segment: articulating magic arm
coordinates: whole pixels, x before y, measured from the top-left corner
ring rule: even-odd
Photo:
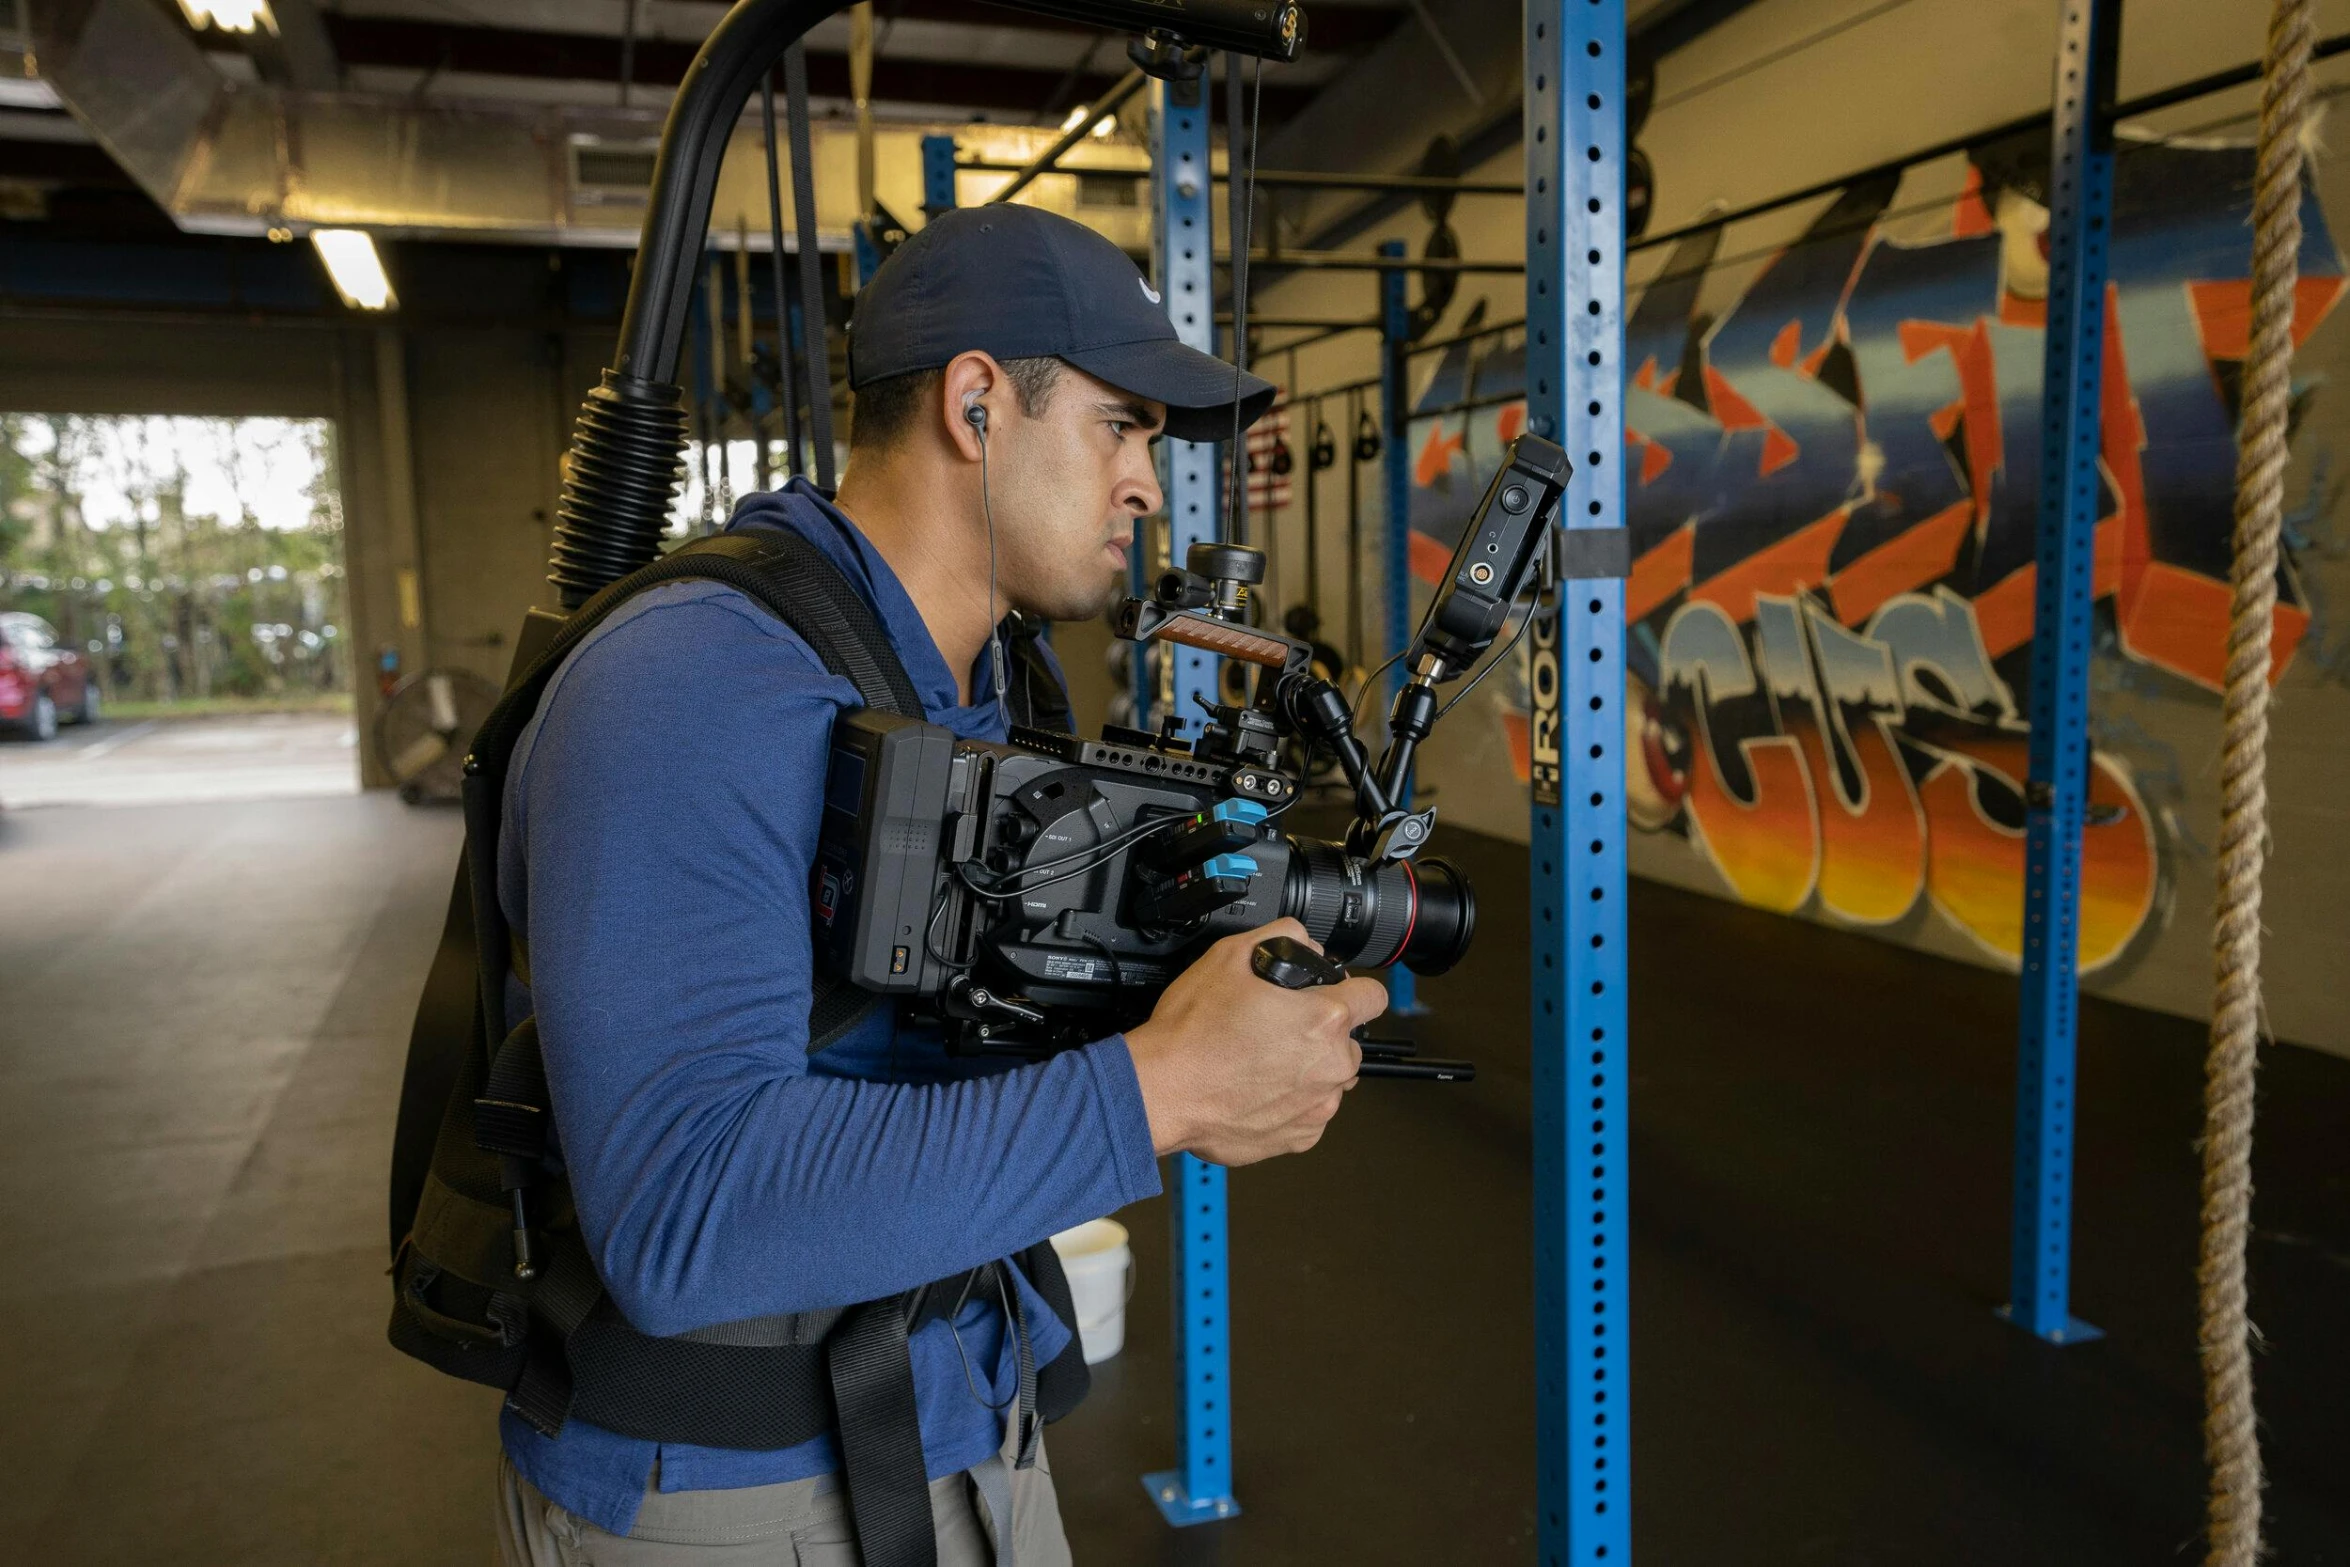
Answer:
[[[1349,851],[1379,859],[1409,858],[1427,843],[1434,812],[1410,812],[1408,781],[1413,754],[1439,715],[1437,687],[1466,673],[1490,648],[1530,585],[1538,589],[1553,576],[1551,540],[1571,464],[1561,448],[1532,434],[1517,437],[1464,531],[1426,616],[1403,659],[1408,675],[1390,714],[1388,747],[1375,764],[1354,732],[1351,706],[1331,682],[1313,674],[1308,644],[1245,624],[1248,589],[1264,574],[1261,553],[1231,545],[1195,544],[1182,568],[1161,575],[1151,598],[1128,600],[1115,629],[1128,640],[1172,642],[1257,666],[1256,699],[1246,707],[1211,706],[1205,749],[1269,765],[1282,731],[1330,748],[1355,795],[1356,819],[1347,836]]]
[[[1349,845],[1364,853],[1379,839],[1382,852],[1411,852],[1425,839],[1425,824],[1415,833],[1401,808],[1409,802],[1409,772],[1414,752],[1440,715],[1435,687],[1466,673],[1491,646],[1530,583],[1539,590],[1553,577],[1552,544],[1559,504],[1573,467],[1562,448],[1535,435],[1517,436],[1464,531],[1415,638],[1403,658],[1407,676],[1389,713],[1389,743],[1377,769],[1378,795],[1358,797],[1358,821]],[[1382,801],[1391,802],[1383,818],[1373,808]]]

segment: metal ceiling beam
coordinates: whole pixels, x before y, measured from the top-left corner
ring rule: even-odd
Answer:
[[[1362,51],[1383,42],[1409,14],[1404,5],[1322,5],[1311,8],[1307,34],[1308,47],[1317,53]],[[968,0],[908,0],[895,11],[899,19],[940,21],[1081,32],[1087,30],[1038,13],[1011,10],[996,4],[971,5]]]
[[[624,28],[619,5],[573,5],[540,0],[536,3],[456,6],[445,0],[339,0],[334,9],[337,15],[378,19],[446,21],[472,14],[522,30],[581,36],[618,37]],[[881,46],[888,50],[892,28],[901,23],[929,23],[1066,39],[1107,36],[1081,23],[1021,8],[963,0],[895,0],[877,18]],[[1381,43],[1409,15],[1402,0],[1392,4],[1317,5],[1311,9],[1309,47],[1315,55],[1358,52]],[[657,8],[644,4],[638,27],[639,39],[688,40],[696,45],[729,7],[722,3],[686,4],[668,0]],[[811,49],[843,31],[837,16],[811,30]],[[1122,51],[1123,38],[1106,54],[1113,59]]]
[[[1474,181],[1415,175],[1355,174],[1309,171],[1260,169],[1249,173],[1249,182],[1261,189],[1366,190],[1418,193],[1448,192],[1455,195],[1523,197],[1524,185],[1515,181]],[[1140,168],[1104,168],[1087,166],[1058,168],[1054,172],[1112,178],[1149,179],[1149,170]],[[977,172],[1025,172],[1029,165],[1000,160],[972,159],[958,162],[957,168]],[[1228,184],[1228,172],[1220,170],[1211,175],[1215,184]]]
[[[1015,178],[989,199],[989,204],[1007,203],[1042,175],[1054,171],[1060,158],[1091,135],[1095,126],[1107,117],[1115,115],[1119,108],[1139,91],[1150,78],[1137,66],[1086,108],[1081,117],[1029,164],[1019,169]]]
[[[336,13],[325,18],[335,47],[346,67],[368,66],[608,83],[619,78],[621,43],[617,36],[543,32],[446,24]],[[1033,112],[1067,76],[1062,70],[885,57],[876,60],[872,92],[876,100]],[[699,43],[659,38],[638,38],[633,51],[633,77],[639,83],[668,89],[682,80]],[[809,52],[810,89],[817,97],[849,98],[852,86],[846,54]],[[1284,117],[1305,106],[1314,89],[1267,85],[1264,105],[1268,118]],[[1090,72],[1079,84],[1089,97],[1111,87],[1118,75]],[[999,14],[992,6],[982,13],[990,19]]]
[[[273,0],[272,13],[276,22],[276,32],[255,34],[257,45],[265,40],[285,85],[308,91],[333,91],[341,85],[340,64],[322,15],[313,0]]]

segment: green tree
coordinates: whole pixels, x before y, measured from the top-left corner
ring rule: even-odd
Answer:
[[[343,527],[331,427],[322,421],[36,416],[0,416],[0,512],[11,528],[0,540],[0,604],[42,613],[68,639],[92,649],[106,682],[120,693],[154,699],[348,690],[347,603],[341,556]],[[198,501],[199,475],[208,494],[226,500]]]

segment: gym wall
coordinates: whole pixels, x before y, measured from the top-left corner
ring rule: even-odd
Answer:
[[[1913,166],[1892,179],[1635,255],[1624,460],[1637,566],[1628,586],[1633,864],[1639,874],[1988,965],[2013,967],[2020,946],[2021,832],[2042,332],[2045,133]],[[2253,89],[2210,95],[2133,124],[2117,165],[2092,700],[2096,823],[2085,838],[2082,962],[2091,990],[2195,1017],[2209,1014],[2209,936],[2237,365],[2245,331]],[[2035,110],[2046,103],[2054,9],[2036,0],[1914,0],[1902,7],[1775,0],[1665,60],[1641,144],[1655,164],[1656,232]],[[2340,911],[2350,900],[2350,825],[2337,804],[2350,750],[2350,513],[2339,471],[2350,450],[2350,327],[2342,320],[2350,173],[2321,156],[2305,203],[2295,437],[2270,774],[2269,1011],[2279,1036],[2350,1054],[2350,993],[2340,975]],[[1414,407],[1493,402],[1413,423],[1413,560],[1425,594],[1506,439],[1522,426],[1520,342],[1513,333],[1415,361]],[[1487,681],[1423,762],[1447,819],[1523,839],[1526,689],[1522,664]],[[2124,98],[2259,56],[2261,11],[2164,1],[2131,6],[2123,52]],[[1463,199],[1450,220],[1469,257],[1522,254],[1515,204]],[[1268,290],[1261,313],[1338,314],[1370,305],[1370,285],[1305,278]],[[1306,388],[1376,372],[1367,338],[1299,354]],[[1497,322],[1522,311],[1515,282],[1468,278],[1434,337],[1447,336],[1482,297]],[[1428,225],[1415,210],[1382,229],[1419,245]],[[1815,40],[1772,61],[1754,38]],[[2322,36],[2350,28],[2346,4],[2324,7]],[[1514,149],[1477,175],[1509,179],[1522,167]],[[1344,519],[1324,494],[1325,555]],[[2350,84],[2350,68],[2320,66],[2321,84]],[[1303,550],[1294,512],[1281,549]]]

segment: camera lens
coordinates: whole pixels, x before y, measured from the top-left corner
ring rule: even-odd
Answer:
[[[1476,910],[1474,890],[1465,875],[1451,863],[1438,857],[1412,862],[1417,917],[1404,943],[1399,961],[1418,975],[1435,975],[1445,973],[1464,956],[1474,935]]]
[[[1311,840],[1290,840],[1293,848],[1282,911],[1298,918],[1331,959],[1357,967],[1382,967],[1401,961],[1418,974],[1439,974],[1452,967],[1465,952],[1474,932],[1474,895],[1464,875],[1449,862],[1435,858],[1414,862],[1372,863],[1346,855],[1337,845]]]

